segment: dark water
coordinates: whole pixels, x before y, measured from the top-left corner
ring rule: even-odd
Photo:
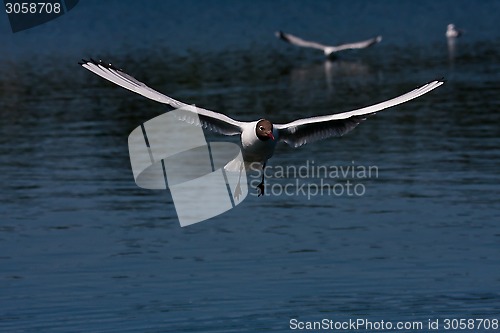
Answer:
[[[306,321],[367,318],[374,321],[424,321],[449,318],[500,318],[500,208],[499,201],[500,121],[499,82],[500,36],[496,20],[500,9],[499,1],[339,2],[205,2],[161,3],[81,1],[75,9],[57,20],[24,32],[12,34],[5,16],[1,15],[0,94],[0,184],[0,331],[13,332],[288,332],[290,318]],[[346,111],[394,97],[436,77],[446,77],[447,83],[428,95],[375,116],[344,137],[327,140],[296,149],[279,145],[271,166],[329,165],[377,166],[378,177],[353,180],[364,185],[365,195],[267,196],[260,199],[251,194],[240,206],[206,222],[180,229],[169,191],[140,190],[133,181],[126,139],[134,127],[164,112],[162,106],[116,87],[77,66],[77,60],[90,56],[107,59],[154,87],[178,99],[221,112],[244,121],[264,116],[280,123],[302,117]],[[383,43],[368,50],[344,53],[337,62],[324,62],[321,53],[297,49],[275,40],[273,32],[279,29],[321,41],[341,42],[383,35]],[[450,21],[467,30],[450,55],[443,32]],[[269,184],[284,184],[293,178],[270,177]],[[320,179],[307,179],[307,184],[318,184]]]

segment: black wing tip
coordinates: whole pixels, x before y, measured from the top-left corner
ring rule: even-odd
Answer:
[[[97,65],[100,63],[92,58],[87,59],[83,58],[78,62],[79,65],[83,65],[92,64]]]
[[[441,85],[447,82],[447,81],[444,77],[440,77],[429,81],[424,84],[422,84],[416,87],[415,90],[417,90],[425,87],[431,84],[440,83],[439,85]]]
[[[289,40],[285,33],[283,31],[279,30],[275,32],[276,37],[279,39],[289,42]]]
[[[442,84],[446,83],[447,81],[443,76],[439,78],[437,78],[427,83],[429,84],[433,82],[440,82]]]
[[[416,88],[419,88],[425,86],[434,82],[438,82],[442,84],[446,83],[448,81],[443,77],[439,77],[441,78],[437,78],[433,80],[428,81],[427,83],[423,84]]]
[[[115,66],[110,63],[107,63],[101,60],[98,60],[98,61],[92,58],[89,58],[89,60],[82,58],[82,60],[77,63],[82,66],[88,64],[92,64],[98,66],[102,66],[108,69],[110,69],[118,71],[124,71],[122,69]]]

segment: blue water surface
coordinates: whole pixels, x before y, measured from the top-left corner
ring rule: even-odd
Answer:
[[[439,319],[442,330],[445,319],[500,319],[500,278],[499,131],[500,31],[497,24],[500,1],[101,1],[81,0],[75,8],[53,21],[13,34],[6,15],[0,14],[0,184],[0,332],[289,332],[291,319],[306,321],[355,319],[422,322]],[[180,228],[170,192],[143,190],[134,185],[126,138],[135,127],[166,111],[165,107],[111,84],[78,66],[79,59],[89,57],[105,59],[169,96],[246,121],[265,117],[281,123],[304,117],[347,111],[392,98],[435,78],[446,77],[446,84],[425,96],[372,117],[348,134],[295,149],[280,144],[269,166],[348,166],[376,166],[378,173],[368,178],[347,178],[364,187],[363,195],[282,195],[274,193],[257,198],[255,188],[241,205],[219,216],[186,228]],[[276,29],[325,43],[349,42],[382,35],[383,41],[370,49],[344,52],[334,62],[326,61],[320,51],[295,48],[275,38]],[[467,31],[452,47],[443,35],[449,22]],[[293,176],[268,178],[268,186],[296,181]],[[300,181],[317,188],[320,178],[310,177]],[[331,186],[347,179],[326,179]]]

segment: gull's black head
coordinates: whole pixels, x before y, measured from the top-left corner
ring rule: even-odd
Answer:
[[[273,125],[269,120],[263,119],[259,121],[258,120],[255,131],[258,138],[263,141],[266,141],[270,139],[274,140],[275,139],[273,133]]]

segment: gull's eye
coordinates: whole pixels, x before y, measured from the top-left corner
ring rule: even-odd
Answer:
[[[259,130],[263,131],[264,129],[264,127],[263,126],[259,126]]]

